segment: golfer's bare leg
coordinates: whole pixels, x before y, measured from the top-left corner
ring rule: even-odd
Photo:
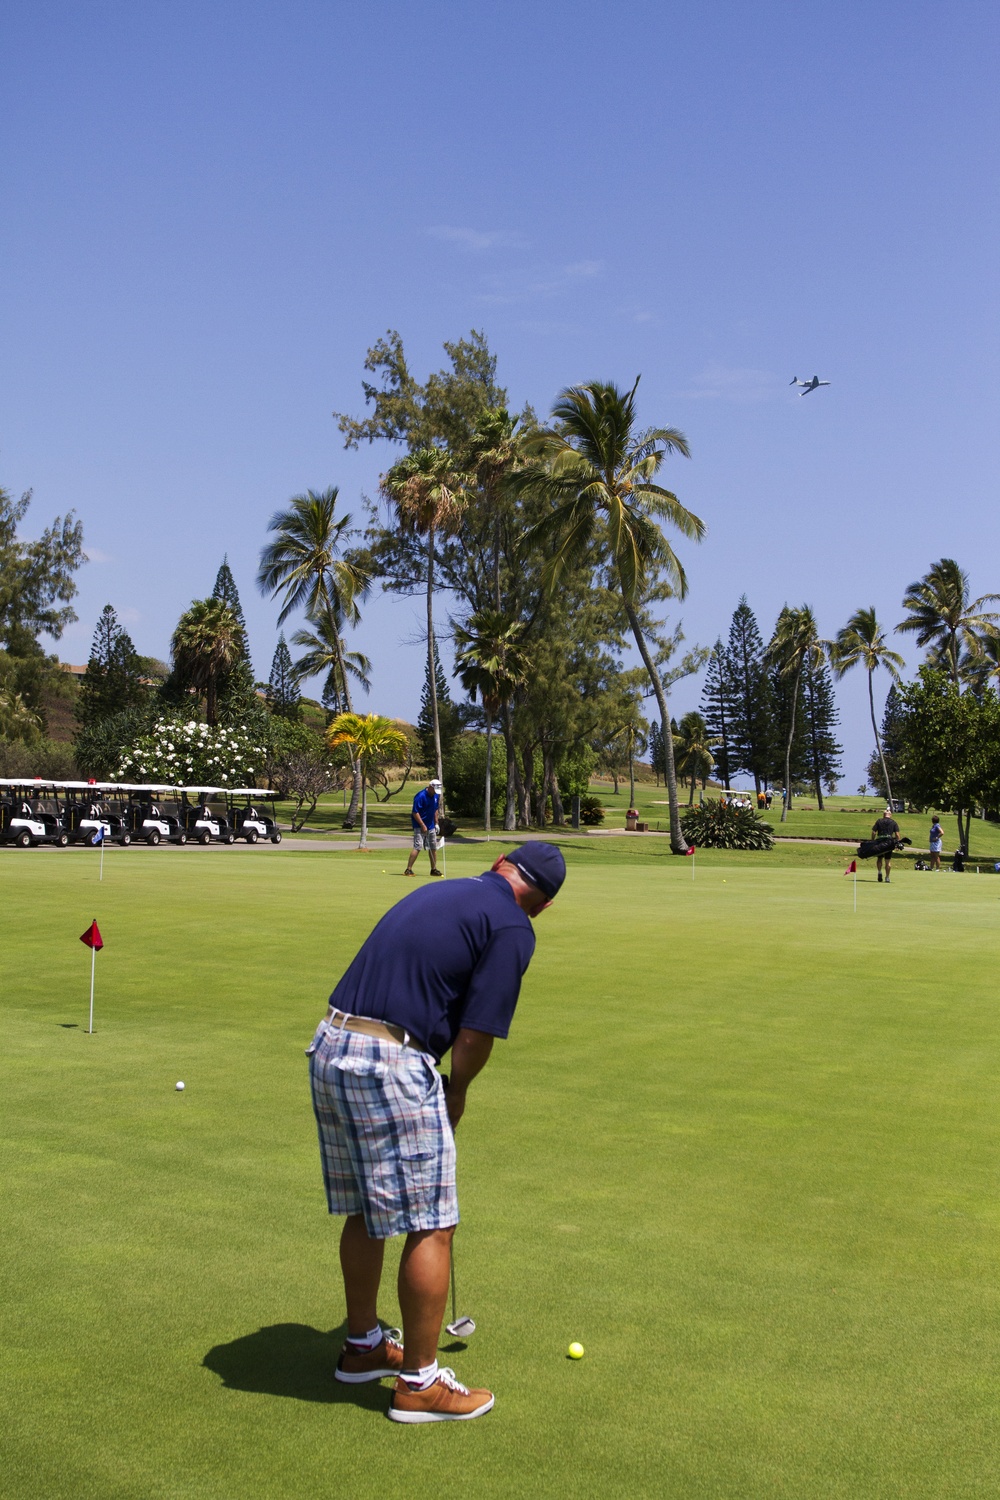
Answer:
[[[340,1257],[346,1295],[348,1326],[348,1336],[360,1338],[378,1325],[377,1300],[383,1265],[384,1241],[369,1238],[362,1215],[352,1215],[346,1219],[340,1242]]]
[[[418,856],[418,850],[412,849],[409,855],[407,867],[407,874],[412,870]]]
[[[408,1233],[400,1264],[398,1283],[398,1296],[402,1316],[404,1340],[404,1370],[411,1371],[431,1365],[437,1357],[438,1342],[447,1302],[450,1271],[451,1244],[454,1226],[446,1228]]]

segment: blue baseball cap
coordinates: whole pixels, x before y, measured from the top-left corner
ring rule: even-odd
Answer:
[[[551,900],[556,896],[564,881],[566,873],[566,865],[562,853],[556,846],[543,842],[532,842],[520,846],[515,852],[504,856],[505,861],[518,869],[521,874]]]

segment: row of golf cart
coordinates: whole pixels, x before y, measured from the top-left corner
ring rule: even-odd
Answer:
[[[282,836],[273,817],[273,791],[256,788],[233,789],[112,783],[0,779],[0,842],[25,848],[45,843],[63,847],[72,844],[99,845],[103,840],[126,846],[137,841],[154,847],[163,841],[179,845],[190,842],[234,844],[238,838],[252,845],[264,839],[278,845]]]

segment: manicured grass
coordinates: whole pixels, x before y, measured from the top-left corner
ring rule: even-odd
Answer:
[[[460,1134],[459,1302],[480,1324],[469,1346],[443,1355],[462,1377],[497,1389],[497,1410],[479,1422],[411,1431],[386,1422],[387,1387],[339,1388],[330,1377],[342,1325],[335,1228],[324,1211],[303,1054],[330,987],[377,916],[408,889],[385,856],[264,849],[109,851],[101,887],[91,851],[0,851],[5,923],[3,1091],[3,1492],[23,1500],[445,1495],[755,1497],[981,1497],[1000,1487],[996,1385],[998,1322],[996,883],[971,877],[900,875],[888,890],[864,879],[855,918],[841,853],[805,846],[773,856],[700,855],[697,870],[626,838],[573,845],[566,891],[538,923],[539,943],[512,1034],[475,1086]],[[90,957],[77,938],[96,914],[108,945],[98,957],[97,1034],[84,1035]],[[451,847],[450,874],[480,869],[488,850]],[[564,1358],[575,1337],[588,1349],[580,1363]],[[390,1274],[382,1312],[397,1317]]]

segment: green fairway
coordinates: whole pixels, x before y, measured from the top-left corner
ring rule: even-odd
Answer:
[[[843,851],[801,845],[766,855],[699,854],[697,867],[636,836],[573,846],[565,892],[537,924],[538,946],[512,1033],[472,1088],[458,1140],[463,1223],[456,1240],[460,1309],[480,1325],[467,1348],[443,1348],[461,1379],[496,1389],[496,1411],[476,1423],[402,1430],[385,1419],[389,1386],[339,1387],[331,1377],[343,1326],[336,1223],[326,1215],[303,1054],[333,984],[380,913],[407,893],[400,850],[368,854],[261,849],[109,850],[101,886],[93,851],[0,851],[6,942],[3,995],[3,1325],[4,1493],[20,1500],[268,1500],[330,1494],[363,1500],[423,1495],[747,1497],[980,1497],[1000,1490],[997,1059],[1000,1030],[996,986],[1000,886],[993,880],[902,871],[886,889],[865,866],[856,916]],[[96,915],[107,946],[97,957],[96,1035],[85,1035],[90,956],[77,937]],[[497,850],[450,845],[449,875],[476,872]],[[383,1317],[395,1322],[395,1245],[388,1255]],[[565,1358],[572,1339],[587,1347],[583,1361]]]

